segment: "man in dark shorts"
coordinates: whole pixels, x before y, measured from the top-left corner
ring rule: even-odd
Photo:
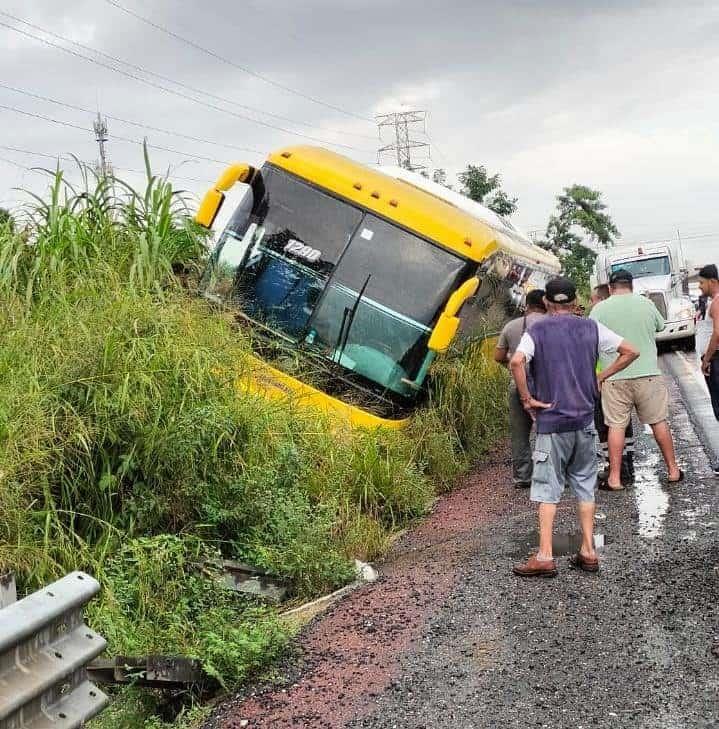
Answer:
[[[518,396],[516,387],[513,379],[510,383],[508,400],[513,474],[515,488],[529,488],[531,484],[532,470],[532,455],[530,443],[530,435],[533,423],[532,419],[523,406]],[[494,355],[495,361],[506,366],[517,347],[522,336],[528,327],[545,315],[544,290],[534,289],[526,295],[526,311],[524,315],[507,323],[499,336]]]
[[[707,297],[707,305],[705,318],[706,328],[706,335],[702,337],[697,336],[697,352],[701,357],[701,366],[708,388],[715,417],[719,421],[719,275],[716,265],[710,264],[701,268],[699,272],[699,283],[703,295]],[[719,475],[719,462],[712,465],[715,475]]]
[[[608,328],[590,319],[573,315],[576,290],[574,283],[565,277],[548,281],[544,298],[549,314],[531,326],[523,336],[509,364],[523,406],[536,418],[537,434],[530,499],[539,504],[539,550],[524,563],[515,565],[512,572],[523,577],[553,577],[558,573],[552,550],[552,532],[557,507],[566,483],[576,495],[578,516],[582,532],[582,544],[571,564],[585,571],[596,572],[599,566],[593,540],[597,472],[596,435],[593,420],[599,385],[605,379],[627,367],[638,355],[637,350]],[[599,352],[604,354],[619,353],[618,357],[597,376],[596,369]],[[528,387],[526,368],[529,364],[533,391]]]

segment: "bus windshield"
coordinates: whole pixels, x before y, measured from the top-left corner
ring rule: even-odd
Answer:
[[[334,363],[374,385],[406,397],[414,396],[417,389],[411,386],[427,356],[427,343],[431,329],[451,293],[472,273],[472,263],[381,218],[334,197],[285,172],[266,164],[255,176],[251,186],[220,239],[203,282],[205,295],[238,308],[243,314],[310,353]]]
[[[662,276],[670,274],[670,264],[668,256],[662,256],[621,262],[612,265],[611,268],[612,273],[621,270],[626,270],[630,272],[634,278],[653,276]]]

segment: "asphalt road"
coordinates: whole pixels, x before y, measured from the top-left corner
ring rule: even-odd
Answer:
[[[262,690],[249,701],[239,698],[216,717],[217,726],[334,727],[389,729],[524,727],[627,727],[665,729],[719,726],[719,658],[711,651],[719,637],[717,511],[719,507],[719,481],[708,468],[709,458],[685,409],[677,380],[672,377],[672,422],[680,461],[688,477],[681,485],[666,486],[661,456],[651,438],[639,428],[636,486],[618,494],[600,492],[597,531],[605,543],[597,576],[571,570],[565,557],[560,559],[560,575],[554,579],[527,580],[511,575],[511,565],[535,544],[535,516],[525,494],[512,493],[507,464],[492,474],[490,488],[467,486],[473,513],[461,519],[466,529],[432,526],[426,547],[402,549],[387,562],[384,589],[401,590],[407,575],[395,565],[409,558],[434,577],[429,581],[412,583],[411,618],[403,619],[407,599],[385,604],[381,592],[356,593],[348,604],[311,626],[299,644],[313,646],[309,665],[287,676],[288,688]],[[351,651],[331,666],[334,645],[361,642],[369,619],[374,634],[389,620],[395,630],[381,639],[382,662],[365,650],[355,664]],[[557,548],[568,553],[574,548],[574,514],[570,500],[559,511]],[[323,624],[338,617],[347,624],[347,613],[356,617],[326,644]],[[511,508],[496,508],[497,496],[511,503]],[[341,668],[349,662],[354,670],[343,679]],[[452,543],[452,552],[431,546]],[[463,496],[461,490],[446,501],[451,504]],[[322,681],[322,673],[334,675],[334,681]],[[701,434],[707,444],[714,432]]]

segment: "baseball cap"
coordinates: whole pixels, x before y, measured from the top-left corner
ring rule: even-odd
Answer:
[[[623,269],[619,269],[611,273],[609,281],[610,284],[623,283],[631,284],[633,281],[633,276],[629,270]]]
[[[546,285],[545,292],[545,296],[547,300],[553,303],[565,304],[573,302],[576,298],[576,289],[575,285],[570,279],[563,277],[559,277],[549,281]]]
[[[716,264],[708,264],[699,269],[698,274],[699,277],[705,279],[719,279],[719,276]]]

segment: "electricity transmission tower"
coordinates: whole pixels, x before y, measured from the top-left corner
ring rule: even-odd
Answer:
[[[397,165],[406,169],[414,171],[426,170],[426,165],[413,163],[412,158],[412,150],[430,147],[429,143],[411,138],[410,127],[416,128],[418,124],[422,126],[422,131],[426,134],[426,111],[416,110],[392,113],[375,116],[381,140],[383,128],[389,127],[393,129],[395,138],[393,142],[382,147],[378,151],[378,163],[380,163],[383,154],[391,151],[396,158]]]
[[[108,128],[106,119],[102,118],[98,111],[97,117],[93,124],[93,127],[99,148],[99,158],[97,166],[97,170],[99,175],[104,178],[112,175],[112,169],[107,156],[105,145],[108,140]]]

